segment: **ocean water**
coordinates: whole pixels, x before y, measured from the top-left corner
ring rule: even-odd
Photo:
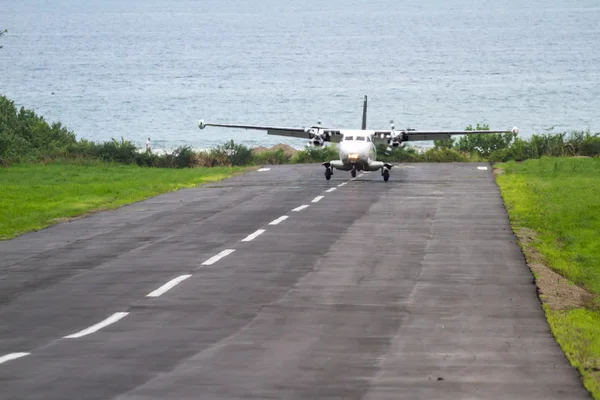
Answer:
[[[464,129],[468,124],[488,123],[493,130],[519,126],[522,137],[547,130],[600,129],[600,3],[596,0],[550,0],[544,1],[490,0],[306,0],[297,2],[274,0],[0,0],[0,28],[10,30],[0,41],[0,93],[44,115],[50,121],[59,120],[82,138],[99,141],[123,137],[142,147],[149,136],[155,148],[169,149],[182,145],[206,149],[231,139],[252,146],[287,143],[301,149],[306,141],[271,136],[255,131],[208,128],[200,132],[196,125],[199,118],[212,122],[307,126],[321,120],[324,127],[360,128],[362,97],[369,95],[368,127],[387,128],[392,118],[396,126],[420,129]]]

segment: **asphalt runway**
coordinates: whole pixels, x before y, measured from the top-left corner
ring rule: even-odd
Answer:
[[[22,236],[11,241],[0,242],[0,399],[334,399],[565,399],[590,397],[549,331],[531,276],[512,231],[491,169],[473,164],[418,164],[395,167],[387,184],[377,172],[361,174],[354,180],[340,170],[327,182],[319,165],[274,166],[203,187],[166,194],[113,211],[99,213]]]

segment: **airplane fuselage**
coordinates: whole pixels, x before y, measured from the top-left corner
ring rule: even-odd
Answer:
[[[364,131],[349,131],[344,133],[343,138],[338,145],[340,157],[345,166],[351,167],[353,166],[360,170],[367,169],[371,162],[376,160],[376,149],[374,143],[372,142],[371,135]]]
[[[340,159],[325,163],[327,180],[330,177],[334,169],[352,172],[352,177],[356,176],[356,171],[376,171],[381,169],[385,180],[389,179],[389,171],[391,168],[391,164],[384,163],[376,160],[377,154],[376,146],[372,139],[374,132],[365,130],[345,130],[340,132],[342,133],[342,137],[338,145]]]
[[[376,161],[377,153],[376,147],[372,140],[373,132],[364,130],[344,130],[342,138],[338,145],[338,149],[340,158],[340,163],[332,162],[331,164],[334,168],[347,171],[352,169],[361,170],[377,170],[381,168],[383,163]]]

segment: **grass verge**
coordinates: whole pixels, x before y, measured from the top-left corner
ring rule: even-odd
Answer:
[[[161,169],[101,163],[93,163],[88,165],[66,164],[52,164],[16,165],[9,168],[0,168],[0,239],[9,239],[26,232],[40,229],[69,218],[92,212],[114,208],[166,192],[193,187],[199,184],[221,180],[244,170],[240,167],[225,167],[182,169]]]
[[[583,158],[544,158],[520,163],[510,162],[496,166],[504,171],[496,176],[514,230],[536,279],[539,294],[552,332],[572,365],[578,369],[585,385],[595,399],[600,399],[600,243],[598,236],[600,226],[600,159]]]

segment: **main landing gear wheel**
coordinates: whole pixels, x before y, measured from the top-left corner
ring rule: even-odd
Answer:
[[[332,175],[332,170],[330,168],[326,168],[325,173],[326,180],[330,180],[330,179]]]
[[[351,175],[353,178],[356,177],[357,172],[356,169],[352,169],[351,171]]]
[[[390,175],[389,170],[385,169],[382,174],[383,176],[384,181],[388,182]]]

